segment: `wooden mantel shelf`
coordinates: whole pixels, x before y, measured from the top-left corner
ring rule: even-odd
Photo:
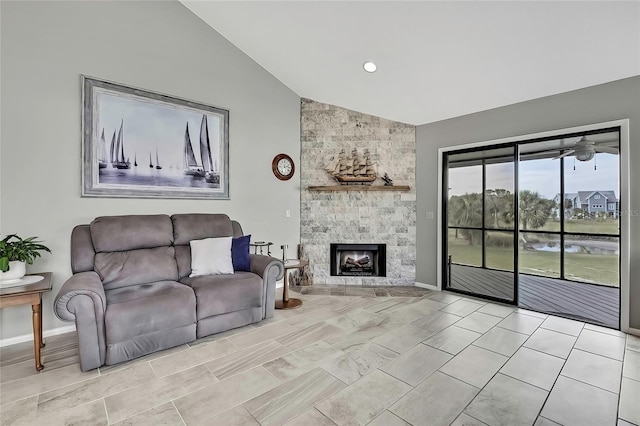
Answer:
[[[365,185],[337,185],[333,186],[309,186],[306,188],[310,191],[392,191],[405,192],[410,190],[410,187],[405,185],[384,186],[382,185],[373,185],[369,186]]]

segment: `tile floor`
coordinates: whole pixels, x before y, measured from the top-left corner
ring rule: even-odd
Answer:
[[[74,333],[50,338],[44,351],[45,371],[35,374],[30,344],[22,344],[0,349],[0,425],[84,424],[91,425],[268,425],[307,426],[364,425],[383,426],[406,425],[640,425],[640,338],[591,325],[446,293],[404,289],[365,292],[347,288],[341,292],[319,287],[299,295],[305,303],[297,310],[277,311],[274,318],[122,364],[83,373],[79,371]]]

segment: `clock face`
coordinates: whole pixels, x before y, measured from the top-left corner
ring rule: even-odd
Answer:
[[[283,175],[289,175],[292,171],[292,165],[290,161],[284,158],[278,161],[277,166],[278,171]]]
[[[272,170],[277,179],[284,180],[289,180],[294,174],[295,170],[295,166],[293,160],[288,155],[284,154],[279,154],[274,157],[272,164]]]

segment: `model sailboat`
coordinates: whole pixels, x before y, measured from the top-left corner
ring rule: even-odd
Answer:
[[[337,158],[331,158],[329,165],[324,169],[337,181],[343,185],[371,185],[377,177],[377,171],[376,164],[371,161],[369,151],[365,150],[364,155],[360,158],[357,149],[353,148],[350,157],[345,154],[344,150],[340,151]]]

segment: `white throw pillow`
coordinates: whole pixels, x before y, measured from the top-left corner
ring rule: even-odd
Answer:
[[[191,272],[190,277],[206,275],[233,274],[234,272],[231,253],[232,237],[221,237],[219,238],[211,238],[190,241],[191,253]]]

